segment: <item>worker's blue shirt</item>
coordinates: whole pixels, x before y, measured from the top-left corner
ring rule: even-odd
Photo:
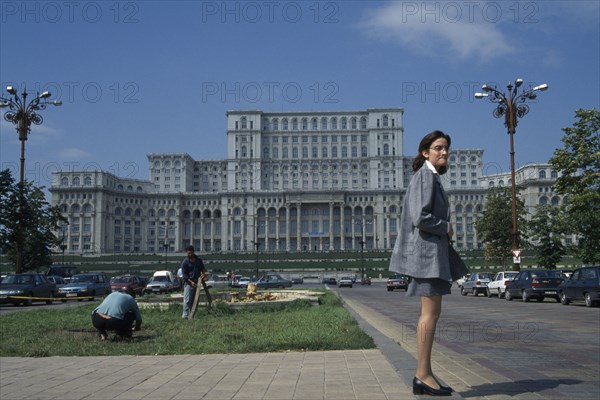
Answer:
[[[188,279],[190,279],[195,282],[198,282],[199,275],[203,272],[205,272],[205,268],[203,263],[201,259],[197,256],[195,256],[194,259],[190,259],[187,257],[183,260],[181,265],[182,275],[185,284],[189,284]]]
[[[134,312],[136,321],[141,321],[142,317],[136,301],[131,295],[120,292],[111,292],[104,300],[93,312],[92,314],[96,313],[103,314],[122,320],[127,312]]]

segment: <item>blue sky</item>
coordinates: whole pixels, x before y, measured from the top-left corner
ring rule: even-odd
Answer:
[[[509,170],[509,139],[502,121],[491,116],[495,105],[472,98],[484,83],[494,84],[505,93],[508,82],[522,77],[526,87],[547,82],[550,88],[529,103],[531,112],[518,122],[515,144],[517,166],[533,162],[547,162],[556,148],[562,146],[563,127],[572,126],[576,108],[600,108],[600,9],[598,1],[482,1],[434,2],[412,1],[253,1],[247,2],[85,1],[29,2],[1,0],[0,5],[0,80],[3,97],[8,84],[31,92],[49,90],[64,106],[41,111],[45,123],[34,127],[26,144],[26,178],[49,187],[51,172],[58,170],[104,169],[123,177],[148,179],[147,153],[186,152],[196,159],[226,159],[226,110],[248,109],[280,111],[362,110],[379,107],[404,107],[404,155],[413,155],[421,136],[437,128],[451,134],[454,148],[484,148],[484,174]],[[20,144],[13,124],[0,120],[0,166],[18,172]]]

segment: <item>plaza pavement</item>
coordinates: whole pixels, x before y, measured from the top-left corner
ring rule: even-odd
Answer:
[[[401,328],[387,317],[352,301],[345,301],[348,307],[366,333],[373,337],[377,345],[377,349],[340,351],[162,356],[71,357],[28,358],[6,357],[0,359],[0,400],[132,400],[136,399],[155,400],[231,399],[240,400],[307,400],[330,399],[345,400],[412,399],[425,396],[413,396],[411,383],[416,365],[416,343],[412,335],[401,335]],[[434,370],[441,379],[456,390],[451,398],[494,399],[598,399],[598,384],[566,379],[547,379],[542,370],[528,375],[528,379],[485,366],[442,345],[434,344]]]

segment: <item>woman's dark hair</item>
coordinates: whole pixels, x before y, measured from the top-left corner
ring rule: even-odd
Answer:
[[[450,136],[438,130],[436,130],[424,136],[421,141],[418,148],[418,152],[416,156],[413,160],[412,168],[414,173],[422,167],[426,160],[422,153],[424,151],[430,149],[431,145],[435,141],[440,138],[446,138],[449,148],[451,144],[451,140]],[[447,170],[447,166],[443,166],[437,171],[440,175],[444,174]]]

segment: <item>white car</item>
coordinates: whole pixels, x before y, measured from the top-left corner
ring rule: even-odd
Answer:
[[[212,288],[219,289],[226,288],[230,286],[230,283],[228,278],[227,275],[220,275],[214,274],[209,276],[208,276],[205,282],[205,283],[208,288]]]
[[[459,288],[462,288],[463,283],[467,280],[468,280],[471,274],[470,273],[460,278],[456,281]]]
[[[241,288],[247,288],[249,283],[251,282],[251,278],[249,277],[243,277],[245,276],[238,278],[235,282],[235,286]]]
[[[343,277],[338,280],[338,286],[339,288],[344,287],[348,287],[352,288],[353,286],[353,281],[351,277]]]
[[[514,277],[519,273],[515,271],[501,271],[496,274],[492,281],[488,283],[486,291],[487,297],[491,297],[497,295],[499,299],[505,295],[506,286],[510,280],[514,279]]]

